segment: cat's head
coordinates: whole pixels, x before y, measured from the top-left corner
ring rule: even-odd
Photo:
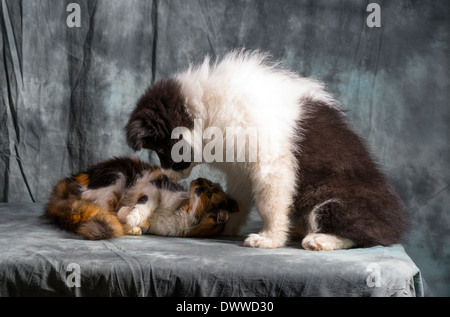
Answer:
[[[190,236],[211,236],[219,233],[223,230],[226,223],[229,219],[231,213],[239,212],[238,206],[235,200],[225,193],[219,184],[214,183],[204,178],[199,178],[190,182],[190,195],[189,199],[188,212],[194,215],[194,222],[192,227],[188,234]]]

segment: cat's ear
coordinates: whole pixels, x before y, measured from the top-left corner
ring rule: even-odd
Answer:
[[[228,195],[226,195],[227,201],[227,210],[231,213],[235,213],[240,211],[237,203],[236,200],[235,200]]]
[[[226,223],[229,219],[230,215],[230,213],[234,213],[239,212],[239,210],[237,202],[228,195],[226,195],[227,201],[226,205],[221,207],[217,212],[215,215],[213,220],[218,224],[222,224]]]
[[[223,224],[227,222],[229,218],[229,212],[226,210],[220,209],[215,215],[213,219],[215,223],[219,224]]]

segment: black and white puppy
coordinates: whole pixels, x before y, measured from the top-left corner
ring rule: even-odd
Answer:
[[[225,229],[227,234],[238,234],[254,202],[264,222],[260,233],[250,234],[243,244],[250,247],[275,248],[284,246],[289,237],[302,238],[302,247],[312,250],[330,250],[393,244],[399,242],[406,228],[407,216],[404,205],[373,160],[361,140],[348,124],[344,113],[335,99],[326,91],[322,83],[284,70],[279,65],[268,61],[267,55],[256,52],[239,51],[230,53],[212,65],[207,57],[202,64],[154,84],[141,97],[126,126],[127,142],[135,151],[144,148],[156,151],[165,174],[175,180],[187,177],[195,164],[206,160],[227,174],[227,193],[237,200],[241,212],[233,214]],[[214,158],[227,158],[214,160],[198,159],[197,154],[205,153],[205,139],[217,135],[221,133],[225,146],[215,146]],[[181,127],[190,132],[190,136],[182,135],[183,141],[192,148],[191,155],[183,153],[183,160],[176,157],[180,135],[172,132]],[[250,144],[240,146],[233,142],[230,127],[238,127],[255,133],[247,136]],[[237,156],[244,154],[244,160],[229,156],[230,146]],[[256,158],[250,159],[251,148],[258,150]],[[251,147],[251,140],[257,146]],[[201,129],[195,126],[201,123]]]

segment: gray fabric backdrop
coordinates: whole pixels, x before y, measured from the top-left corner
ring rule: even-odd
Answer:
[[[381,28],[369,28],[366,23],[368,1],[290,0],[169,0],[165,1],[111,0],[35,1],[1,0],[0,15],[0,202],[44,202],[50,188],[59,178],[113,155],[131,154],[125,143],[123,128],[136,100],[150,82],[187,67],[188,63],[201,61],[205,53],[217,58],[232,48],[244,47],[270,51],[275,58],[285,60],[285,65],[291,70],[323,80],[346,108],[357,129],[365,139],[406,203],[413,220],[413,227],[405,248],[421,270],[434,295],[450,295],[450,176],[449,161],[450,109],[449,62],[450,2],[446,0],[425,2],[409,0],[375,1],[381,8]],[[69,28],[66,23],[68,3],[79,3],[81,11],[81,27]],[[205,169],[196,172],[212,178],[221,177]],[[149,159],[150,153],[142,152],[138,155]]]

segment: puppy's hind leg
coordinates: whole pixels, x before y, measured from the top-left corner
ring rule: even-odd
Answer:
[[[315,251],[327,251],[343,249],[348,249],[354,246],[353,241],[349,239],[340,237],[333,234],[319,233],[309,233],[302,241],[302,245],[304,249]]]
[[[335,223],[336,219],[332,217],[336,215],[342,214],[342,204],[340,199],[332,198],[316,205],[309,214],[308,221],[308,227],[309,233],[302,239],[302,247],[305,249],[315,251],[327,251],[343,249],[348,249],[356,245],[352,240],[330,232],[331,228],[330,224]]]

